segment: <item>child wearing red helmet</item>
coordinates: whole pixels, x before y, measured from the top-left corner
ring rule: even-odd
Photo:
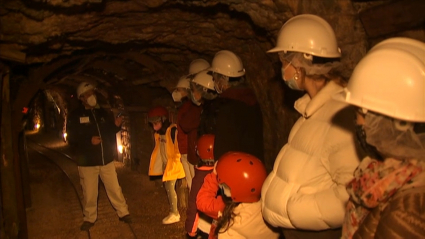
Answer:
[[[269,238],[267,239],[279,238],[279,233],[265,223],[262,216],[260,199],[262,185],[267,175],[266,169],[261,161],[253,155],[241,152],[228,152],[221,157],[217,162],[214,171],[205,177],[204,183],[197,196],[197,205],[199,210],[216,219],[216,225],[212,226],[209,238]],[[222,192],[217,196],[217,191]]]
[[[195,168],[195,175],[192,181],[192,187],[190,191],[189,198],[188,207],[186,213],[187,215],[185,224],[185,228],[189,236],[193,237],[197,236],[204,239],[208,238],[211,226],[212,218],[201,212],[197,208],[196,199],[198,193],[204,182],[204,178],[213,171],[215,162],[213,153],[214,149],[214,142],[215,136],[211,134],[203,134],[197,141],[196,148],[196,152],[200,159],[198,164]]]

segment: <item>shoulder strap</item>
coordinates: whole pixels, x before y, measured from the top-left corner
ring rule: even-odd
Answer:
[[[177,127],[176,125],[172,125],[171,128],[172,126],[171,131],[171,137],[174,144],[175,138]]]

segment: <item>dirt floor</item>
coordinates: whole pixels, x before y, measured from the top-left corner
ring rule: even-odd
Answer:
[[[133,220],[132,227],[135,234],[132,234],[127,224],[118,221],[117,216],[107,198],[106,194],[103,190],[99,190],[99,203],[98,220],[90,231],[92,238],[147,238],[158,239],[187,238],[184,228],[185,209],[180,207],[181,222],[169,225],[164,225],[160,222],[168,213],[168,203],[165,191],[160,181],[152,179],[146,174],[131,170],[121,163],[116,162],[118,177],[123,193],[126,198]],[[29,239],[44,238],[88,238],[87,233],[81,232],[79,228],[84,219],[75,193],[71,191],[70,183],[59,170],[55,169],[54,165],[43,159],[34,151],[28,149],[29,159],[29,174],[32,206],[27,209],[27,216]],[[39,142],[49,147],[67,154],[71,154],[68,146],[58,137],[51,134],[36,133],[26,136],[31,140]]]

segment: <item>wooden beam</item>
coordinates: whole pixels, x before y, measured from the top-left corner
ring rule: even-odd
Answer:
[[[425,27],[425,0],[401,0],[377,6],[358,13],[367,35],[371,38],[379,37],[382,36],[419,27]]]
[[[17,149],[18,140],[18,136],[13,129],[16,124],[13,122],[11,102],[10,101],[10,87],[9,70],[7,68],[4,72],[0,72],[1,90],[1,144],[0,150],[2,159],[0,163],[1,193],[1,204],[2,224],[1,235],[3,235],[7,238],[28,238],[26,217],[23,197],[21,177],[21,171]]]
[[[13,45],[7,44],[0,44],[0,58],[8,60],[22,63],[26,63],[26,54],[22,52],[17,49]]]

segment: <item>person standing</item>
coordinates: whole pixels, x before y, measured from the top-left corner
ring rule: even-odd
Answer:
[[[232,52],[227,50],[223,50],[216,53],[208,70],[209,74],[212,74],[216,91],[220,95],[217,99],[211,102],[212,104],[208,110],[212,116],[208,117],[206,124],[214,125],[215,129],[211,132],[215,135],[215,141],[214,156],[218,159],[224,154],[230,151],[239,151],[251,154],[260,159],[264,159],[263,144],[263,126],[262,113],[254,92],[245,83],[245,70],[242,62],[239,56]],[[209,123],[207,121],[215,121]]]
[[[179,150],[181,154],[181,160],[185,171],[187,184],[190,192],[192,182],[192,178],[195,176],[194,167],[199,161],[195,151],[195,147],[197,138],[197,129],[199,125],[199,120],[202,108],[203,107],[195,105],[191,100],[190,82],[197,73],[209,67],[209,63],[203,59],[196,59],[191,62],[189,68],[189,75],[183,76],[180,78],[172,95],[174,102],[182,102],[178,110],[177,119],[178,140]]]
[[[282,27],[279,33],[276,47],[267,52],[278,52],[282,67],[282,78],[289,88],[307,93],[296,101],[294,107],[301,115],[290,131],[288,141],[277,155],[272,172],[268,176],[264,183],[262,190],[262,212],[265,220],[274,226],[281,227],[286,239],[320,238],[333,239],[339,239],[341,235],[341,227],[344,219],[345,207],[349,197],[344,186],[353,178],[353,173],[359,162],[359,158],[354,135],[354,127],[352,123],[354,113],[348,104],[332,100],[332,95],[342,90],[346,82],[335,71],[331,71],[338,67],[339,59],[341,55],[334,32],[329,24],[319,16],[307,14],[302,14],[289,19]]]
[[[358,141],[367,153],[354,173],[354,178],[348,183],[347,188],[350,198],[346,208],[346,214],[342,232],[342,239],[361,238],[425,238],[425,106],[425,43],[417,40],[401,37],[386,39],[373,47],[357,65],[354,70],[347,86],[341,93],[334,95],[335,99],[351,104],[357,108],[356,117],[356,133]]]
[[[114,118],[111,113],[100,107],[97,101],[94,85],[88,82],[81,82],[77,89],[77,96],[83,106],[69,113],[67,125],[67,138],[69,143],[76,151],[79,175],[84,197],[83,202],[83,207],[84,221],[80,228],[81,230],[86,231],[92,227],[97,219],[98,181],[99,175],[104,185],[107,195],[110,201],[117,213],[120,221],[127,223],[132,223],[127,204],[118,181],[116,170],[114,163],[114,155],[116,155],[116,133],[121,130],[122,117]]]
[[[168,118],[168,110],[164,107],[158,106],[149,110],[148,115],[148,121],[154,131],[155,146],[151,155],[149,169],[149,176],[158,176],[162,175],[162,180],[164,183],[169,203],[169,214],[162,221],[163,224],[172,224],[180,221],[180,216],[177,205],[177,195],[175,187],[177,179],[185,178],[185,173],[180,159],[181,157],[178,147],[177,134],[177,124],[171,124]]]
[[[215,116],[212,112],[213,101],[214,103],[218,97],[218,95],[214,87],[214,83],[212,75],[208,73],[208,70],[204,70],[195,75],[191,82],[191,99],[194,104],[202,107],[200,118],[198,123],[197,136],[198,138],[206,134],[215,134]]]
[[[188,97],[190,90],[190,81],[186,75],[180,78],[177,84],[175,89],[172,93],[172,97],[174,102],[180,103],[177,114],[177,132],[178,130],[177,139],[178,143],[179,151],[181,155],[181,162],[183,166],[185,173],[186,177],[187,187],[190,191],[192,183],[192,179],[194,175],[194,165],[188,161],[188,156],[189,152],[188,147],[189,142],[188,139],[188,134],[182,130],[181,126],[183,115],[191,113],[195,110],[200,112],[200,110],[197,110]]]
[[[207,239],[211,228],[212,219],[203,213],[199,211],[197,207],[196,200],[198,193],[204,182],[204,177],[213,171],[215,162],[213,153],[214,147],[214,135],[210,134],[205,134],[199,138],[197,142],[196,149],[198,155],[200,159],[198,164],[195,168],[195,176],[193,179],[193,186],[190,192],[189,197],[188,207],[186,212],[187,214],[185,225],[186,231],[190,237],[195,237],[200,238]]]

